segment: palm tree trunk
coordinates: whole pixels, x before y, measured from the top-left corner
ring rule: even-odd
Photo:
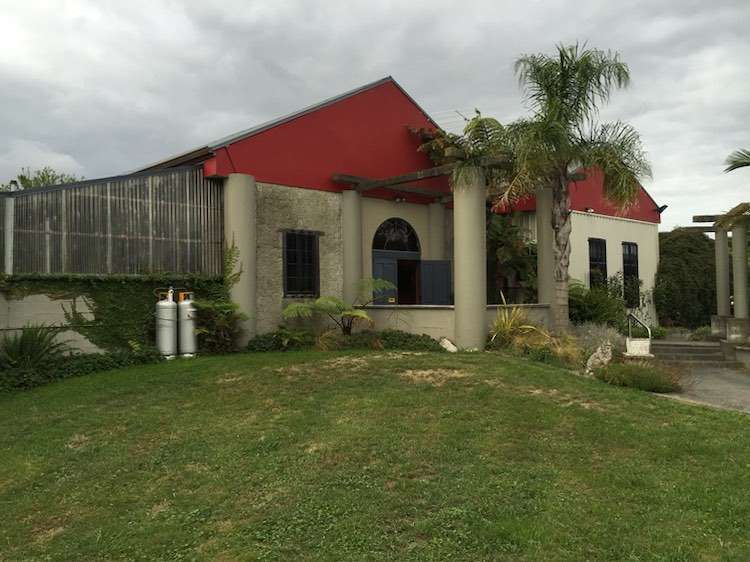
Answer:
[[[570,235],[571,231],[570,202],[567,177],[561,173],[553,188],[552,216],[554,259],[554,292],[551,305],[552,327],[556,330],[565,330],[569,325],[568,296],[568,282],[570,255]]]

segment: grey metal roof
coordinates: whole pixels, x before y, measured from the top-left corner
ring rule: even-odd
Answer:
[[[210,156],[216,150],[240,140],[244,139],[293,120],[388,82],[393,83],[425,116],[437,129],[436,123],[398,83],[391,75],[322,101],[289,114],[221,138],[202,146],[159,161],[138,169],[134,172],[140,172],[173,164],[179,164]]]

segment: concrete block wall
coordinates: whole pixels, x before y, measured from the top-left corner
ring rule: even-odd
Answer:
[[[43,294],[32,295],[17,299],[11,297],[0,291],[0,328],[4,334],[9,329],[18,329],[30,324],[62,325],[66,323],[63,307],[69,309],[74,300],[68,299],[52,299]],[[72,330],[67,330],[59,333],[56,339],[66,342],[72,349],[89,354],[103,351],[82,335]],[[75,303],[78,311],[87,315],[89,310],[84,300],[78,297]]]
[[[281,313],[288,300],[283,297],[283,231],[293,229],[319,231],[320,281],[320,295],[342,297],[343,287],[342,275],[343,261],[341,230],[341,194],[272,184],[257,183],[257,330],[259,334],[275,330],[281,321]]]

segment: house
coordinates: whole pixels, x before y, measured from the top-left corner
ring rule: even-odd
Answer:
[[[627,209],[619,210],[604,198],[603,175],[599,170],[585,170],[585,180],[571,182],[569,187],[571,216],[570,256],[569,275],[571,280],[581,282],[587,287],[603,284],[611,276],[621,276],[625,284],[633,283],[640,285],[640,291],[627,291],[627,304],[631,308],[638,308],[643,304],[642,311],[648,314],[652,323],[658,322],[651,295],[654,286],[659,257],[658,226],[660,222],[660,216],[666,206],[660,207],[642,186],[635,203]],[[520,200],[504,213],[514,213],[514,221],[525,229],[531,241],[537,241],[536,198],[531,197]]]
[[[485,230],[488,207],[482,170],[462,175],[463,185],[452,191],[447,178],[451,167],[436,166],[418,149],[422,140],[412,132],[438,126],[394,79],[387,77],[275,120],[240,132],[155,163],[127,175],[1,197],[4,273],[93,274],[193,273],[214,275],[221,270],[222,243],[236,245],[243,272],[231,295],[247,318],[245,325],[248,336],[273,330],[279,325],[284,307],[294,300],[329,295],[352,301],[357,297],[357,281],[371,277],[390,279],[398,289],[381,295],[368,311],[380,329],[390,327],[452,339],[462,348],[481,347],[498,305],[487,305],[487,262]],[[593,174],[573,187],[573,246],[571,275],[589,281],[591,268],[611,276],[626,259],[626,274],[642,278],[644,287],[651,287],[658,257],[657,238],[658,210],[644,190],[637,204],[620,217],[602,198],[600,178]],[[530,199],[520,213],[538,235],[539,302],[522,305],[530,321],[551,326],[558,321],[552,302],[550,213],[536,209]]]

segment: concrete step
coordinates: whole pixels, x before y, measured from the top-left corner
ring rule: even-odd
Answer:
[[[696,361],[724,361],[724,356],[721,352],[715,353],[677,353],[652,350],[655,357],[664,361],[677,361],[681,360]]]
[[[652,342],[651,347],[652,353],[658,356],[663,355],[699,356],[703,356],[707,355],[718,356],[722,355],[721,347],[717,344],[712,343],[707,345],[701,342],[701,345],[690,345],[673,342],[666,343],[658,342]]]
[[[664,360],[657,357],[663,363],[677,367],[686,368],[724,368],[739,369],[743,368],[743,364],[737,361],[719,360]]]

